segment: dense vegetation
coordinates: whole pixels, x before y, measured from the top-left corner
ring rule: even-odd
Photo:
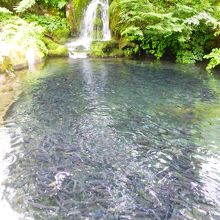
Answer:
[[[122,37],[128,39],[132,44],[126,48],[128,55],[133,54],[149,54],[154,55],[157,60],[166,55],[174,55],[177,62],[184,63],[194,63],[197,61],[201,61],[205,58],[211,58],[211,60],[207,67],[209,70],[220,64],[220,51],[219,47],[220,33],[220,5],[219,1],[211,0],[198,0],[194,1],[184,0],[179,1],[175,0],[164,1],[152,0],[113,0],[110,7],[110,13],[111,17],[110,22],[113,34],[119,39]]]
[[[19,1],[5,0],[1,0],[0,9],[0,42],[1,46],[0,51],[0,72],[11,72],[11,66],[23,66],[27,65],[28,55],[32,50],[35,55],[35,61],[38,62],[46,56],[67,56],[68,52],[66,48],[62,43],[65,42],[70,33],[70,26],[65,16],[65,11],[57,1],[43,1],[25,0]],[[7,56],[7,59],[4,57]]]
[[[180,63],[193,63],[207,59],[211,60],[206,67],[209,71],[220,64],[220,3],[216,0],[195,0],[197,1],[183,0],[179,1],[175,0],[112,0],[110,3],[110,25],[113,37],[118,42],[124,54],[128,56],[135,55],[153,55],[157,60],[163,57],[175,57],[176,61]],[[89,0],[1,0],[0,5],[0,28],[4,30],[4,34],[0,32],[0,40],[6,38],[5,33],[9,38],[16,35],[17,31],[26,33],[23,39],[26,43],[25,36],[31,36],[45,55],[59,55],[67,52],[63,49],[57,51],[56,43],[64,43],[70,35],[78,35],[80,28],[80,24],[85,8],[88,4]]]

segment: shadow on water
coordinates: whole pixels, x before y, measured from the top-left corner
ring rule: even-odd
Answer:
[[[211,106],[218,98],[219,81],[216,82],[217,90],[211,89],[207,76],[187,73],[172,64],[154,65],[139,61],[113,60],[95,60],[85,59],[80,60],[49,62],[43,71],[50,74],[43,77],[27,81],[26,91],[12,107],[6,116],[5,125],[10,130],[12,150],[17,159],[10,165],[8,178],[5,182],[5,196],[15,210],[35,219],[209,219],[219,219],[220,215],[217,211],[220,207],[218,190],[215,199],[204,191],[205,186],[211,177],[207,174],[201,173],[202,168],[207,161],[207,150],[204,146],[206,142],[203,134],[201,113],[198,114],[198,102],[204,106]],[[220,185],[219,179],[212,182],[217,189]]]

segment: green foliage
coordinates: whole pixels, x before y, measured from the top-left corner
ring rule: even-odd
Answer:
[[[210,59],[210,60],[207,66],[207,70],[209,71],[215,67],[219,65],[220,65],[220,48],[216,48],[212,50],[210,54],[204,56],[205,59]]]
[[[39,25],[41,25],[45,28],[47,32],[55,34],[57,38],[61,37],[66,39],[70,35],[70,31],[77,31],[74,25],[74,22],[78,24],[78,28],[81,21],[81,17],[83,14],[83,12],[89,1],[90,0],[85,0],[81,1],[77,0],[1,0],[0,14],[4,14],[14,12],[21,17],[23,17],[30,22],[35,22]],[[72,4],[76,4],[74,6],[75,13],[74,11],[74,16],[72,16],[73,12]]]
[[[12,62],[10,58],[11,57],[3,57],[3,60],[0,66],[0,73],[12,73],[13,71],[13,67]]]
[[[15,7],[16,12],[21,13],[25,12],[26,10],[30,8],[37,3],[43,5],[48,6],[46,7],[51,7],[59,9],[63,9],[67,3],[67,0],[21,0],[18,5],[18,6]]]
[[[6,8],[2,7],[0,7],[0,14],[12,14],[12,12]]]
[[[111,31],[116,38],[119,38],[121,33],[120,34],[120,30],[122,30],[121,24],[120,21],[120,13],[121,9],[120,6],[119,1],[115,0],[111,2],[109,9],[110,25],[110,27]]]
[[[203,22],[207,25],[215,26],[214,27],[215,29],[218,25],[218,23],[217,19],[216,19],[206,12],[204,11],[201,12],[193,16],[186,19],[185,22],[185,23],[190,25],[199,26],[201,22]]]
[[[0,7],[6,8],[11,11],[13,11],[14,7],[21,1],[19,0],[0,0]]]
[[[60,9],[64,8],[67,3],[67,1],[66,0],[62,0],[57,3],[57,7]]]
[[[18,13],[23,12],[25,11],[31,7],[36,3],[35,0],[22,0],[17,7],[15,7],[16,12],[20,12]]]
[[[156,59],[160,59],[168,51],[173,53],[176,57],[176,61],[182,63],[194,63],[202,60],[207,51],[209,51],[217,44],[214,42],[218,42],[217,38],[220,32],[220,13],[215,12],[220,12],[219,6],[214,5],[213,1],[209,0],[201,0],[195,1],[183,0],[179,1],[175,0],[164,1],[148,0],[113,0],[110,7],[110,24],[112,29],[112,33],[118,38],[120,37],[125,38],[129,41],[138,45],[135,49],[131,48],[126,48],[126,53],[129,55],[146,53],[154,55]]]
[[[38,0],[36,1],[42,4],[44,4],[50,7],[61,9],[64,8],[68,1],[69,0]]]
[[[36,45],[39,47],[44,54],[47,54],[47,49],[44,44],[42,40],[43,34],[45,30],[42,27],[32,23],[30,24],[16,16],[11,16],[10,18],[4,21],[4,23],[0,23],[3,27],[2,26],[2,31],[0,35],[0,41],[8,42],[12,42],[23,46],[24,48],[28,48],[29,46]]]
[[[67,38],[70,32],[70,28],[69,26],[66,18],[62,18],[57,16],[39,16],[32,14],[26,14],[24,18],[29,22],[33,22],[37,24],[38,25],[43,27],[46,33],[49,33],[54,34],[55,37],[60,38],[60,37]]]

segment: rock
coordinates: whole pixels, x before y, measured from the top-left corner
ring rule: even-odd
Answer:
[[[90,0],[69,0],[69,6],[71,5],[73,6],[73,10],[71,9],[69,10],[72,10],[71,14],[68,15],[68,16],[71,20],[70,20],[74,29],[73,35],[74,34],[78,34],[80,30],[81,22],[83,17],[84,11],[88,5],[89,1]],[[66,10],[68,14],[68,5],[66,9]],[[72,19],[71,18],[72,16]]]
[[[66,17],[70,26],[71,30],[72,33],[76,33],[78,30],[77,31],[77,27],[74,11],[73,2],[74,1],[70,0],[69,1],[66,5]]]
[[[112,40],[110,41],[93,41],[91,45],[90,56],[95,57],[119,57],[123,56],[123,52],[119,49],[119,45],[116,41]]]
[[[44,40],[44,42],[48,49],[48,55],[51,56],[64,56],[64,57],[68,56],[68,50],[66,46],[64,45],[59,44],[55,42],[51,39],[45,37],[43,40]]]
[[[102,30],[103,28],[103,24],[101,12],[101,5],[99,4],[97,8],[96,14],[96,18],[93,25],[94,25],[93,30],[94,32],[93,39],[98,40],[103,38],[103,34]]]

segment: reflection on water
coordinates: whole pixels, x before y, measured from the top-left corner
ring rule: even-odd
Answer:
[[[219,133],[220,124],[219,115],[220,104],[219,99],[220,81],[201,73],[196,69],[189,69],[171,64],[150,64],[145,61],[109,60],[86,60],[57,60],[49,62],[41,72],[42,77],[32,74],[26,83],[25,91],[11,108],[5,118],[5,123],[11,138],[11,148],[15,150],[8,155],[10,164],[7,179],[4,184],[4,196],[15,210],[26,216],[36,219],[220,219],[220,174],[218,170],[220,158]]]

